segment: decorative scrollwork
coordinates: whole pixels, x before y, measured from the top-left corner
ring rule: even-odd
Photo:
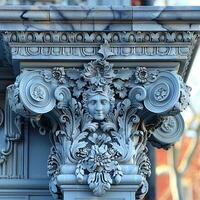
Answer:
[[[170,146],[171,145],[178,141],[183,134],[184,128],[184,122],[182,117],[179,113],[178,115],[165,117],[163,121],[159,127],[153,132],[150,140],[153,145],[159,148],[169,148]]]
[[[145,99],[147,94],[146,93],[146,89],[144,87],[140,86],[136,86],[130,90],[129,94],[128,98],[129,96],[129,98],[132,102],[133,103],[139,102],[144,100]]]
[[[58,102],[57,105],[58,109],[59,108],[67,107],[71,101],[71,93],[68,88],[62,85],[63,86],[59,86],[55,89],[54,94],[55,97]]]
[[[52,85],[50,88],[48,85],[44,80],[38,71],[30,73],[26,72],[25,71],[21,79],[19,86],[19,93],[20,99],[25,107],[29,110],[35,113],[40,113],[38,114],[46,113],[52,110],[55,106],[56,102],[55,98],[52,98],[54,94],[53,93]]]
[[[145,86],[147,91],[147,97],[144,101],[144,104],[146,108],[150,111],[154,113],[163,113],[173,109],[176,104],[177,103],[180,96],[180,84],[178,79],[176,75],[170,72],[160,72],[158,76],[157,80],[151,84]]]
[[[182,128],[179,127],[183,122],[179,116],[168,116],[181,111],[187,103],[184,98],[188,99],[188,89],[174,71],[160,71],[142,66],[135,68],[131,68],[114,69],[112,64],[106,59],[114,54],[106,39],[98,51],[99,58],[83,65],[83,68],[65,68],[56,66],[52,69],[44,69],[33,71],[24,71],[19,77],[17,82],[11,89],[10,93],[15,97],[15,101],[14,105],[20,105],[19,108],[24,108],[23,116],[28,112],[28,116],[40,114],[40,118],[36,120],[42,120],[43,114],[50,112],[54,115],[57,126],[51,131],[51,138],[53,146],[48,161],[48,173],[51,178],[50,184],[50,188],[53,195],[59,196],[59,182],[57,178],[61,175],[66,175],[61,169],[65,166],[69,165],[74,167],[72,171],[74,184],[80,183],[87,184],[94,194],[98,196],[102,195],[112,187],[112,184],[125,184],[127,180],[126,176],[132,176],[136,175],[140,177],[137,182],[139,189],[137,193],[137,199],[143,198],[149,188],[146,179],[151,173],[151,166],[150,161],[147,155],[147,141],[154,137],[159,144],[166,144],[173,143],[178,139],[181,134]],[[127,175],[126,169],[123,171],[123,165],[137,166],[137,170]],[[162,117],[167,117],[159,128],[156,128],[159,124],[157,119]],[[77,37],[81,42],[84,36],[78,33]],[[156,130],[152,134],[152,127]],[[117,34],[115,38],[117,40]]]
[[[180,84],[181,87],[180,92],[180,96],[179,101],[177,107],[179,112],[182,111],[184,111],[186,109],[190,102],[190,97],[191,87],[187,86],[184,82],[182,78],[182,77],[179,76]]]

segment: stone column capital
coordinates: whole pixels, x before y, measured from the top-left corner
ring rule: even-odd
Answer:
[[[105,195],[112,188],[122,185],[133,186],[135,189],[137,199],[142,199],[148,190],[148,185],[146,179],[151,173],[151,167],[147,152],[146,142],[149,140],[154,146],[166,148],[177,141],[182,134],[184,125],[180,112],[184,110],[189,103],[190,89],[183,81],[180,75],[174,70],[165,70],[151,66],[146,67],[142,66],[117,68],[108,59],[114,55],[109,44],[106,39],[98,49],[99,58],[86,63],[80,68],[67,68],[56,66],[51,68],[29,69],[24,69],[18,77],[15,83],[8,88],[8,96],[10,104],[13,110],[24,117],[29,118],[37,122],[41,121],[44,114],[52,124],[47,127],[51,133],[53,146],[48,161],[48,173],[51,178],[50,185],[51,191],[55,198],[61,195],[60,191],[66,191],[69,185],[84,185],[83,190],[87,184],[91,191],[94,195],[99,196]]]

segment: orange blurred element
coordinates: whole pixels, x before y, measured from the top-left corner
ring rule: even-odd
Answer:
[[[169,175],[160,175],[157,179],[157,189],[156,196],[159,197],[159,200],[170,200],[172,199],[171,194],[169,187]]]
[[[142,4],[142,0],[132,0],[132,5],[135,6],[141,6]]]
[[[176,195],[180,196],[180,190],[178,190],[177,185],[182,185],[181,190],[186,200],[200,200],[200,155],[200,142],[198,138],[191,138],[184,135],[180,141],[171,149],[167,151],[163,150],[156,150],[156,171],[157,175],[156,182],[156,190],[157,200],[176,200],[178,199]]]

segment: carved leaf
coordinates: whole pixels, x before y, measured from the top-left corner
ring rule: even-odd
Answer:
[[[86,146],[88,143],[84,141],[80,142],[81,141],[77,142],[73,142],[73,144],[71,146],[71,151],[73,156],[76,157],[76,153],[80,151],[79,150],[85,147],[86,147]]]
[[[86,84],[86,82],[81,80],[80,78],[79,81],[78,79],[76,83],[78,88],[78,89],[82,89]]]
[[[94,172],[92,173],[90,173],[88,177],[88,180],[87,181],[90,187],[90,189],[92,189],[93,190],[96,186],[95,179],[96,173]]]
[[[103,58],[108,58],[110,56],[114,55],[114,54],[111,50],[110,46],[106,40],[104,44],[100,46],[100,51],[99,49],[98,53],[103,55]]]
[[[130,138],[134,130],[134,124],[140,123],[139,122],[140,120],[138,116],[135,114],[136,110],[134,109],[130,109],[128,113],[127,114],[125,122],[126,128],[125,133],[126,131],[126,140]]]
[[[58,149],[57,149],[54,147],[52,147],[50,153],[48,160],[48,176],[53,176],[57,174],[59,169],[59,165],[60,165],[62,159],[59,153]]]
[[[122,90],[117,90],[116,93],[118,93],[120,98],[122,98],[122,99],[126,97],[127,95],[127,89],[125,88]]]
[[[119,117],[118,120],[119,125],[120,129],[120,132],[123,132],[124,130],[124,124],[123,117]]]
[[[130,69],[126,68],[124,68],[118,71],[117,72],[115,78],[123,80],[128,80],[132,77],[133,73]]]
[[[76,87],[74,87],[73,90],[73,95],[78,98],[81,94],[82,91]]]
[[[66,72],[66,74],[70,79],[74,80],[78,80],[80,77],[80,71],[77,69],[68,69]]]
[[[122,105],[125,111],[126,110],[131,106],[131,103],[129,99],[125,99],[122,103]]]
[[[110,132],[108,131],[113,130],[117,131],[117,128],[115,124],[109,121],[110,122],[103,122],[101,126],[102,130],[105,132]]]
[[[120,157],[124,158],[126,153],[125,152],[125,147],[124,149],[125,145],[123,141],[123,140],[118,138],[118,140],[119,144],[115,142],[112,143],[112,146],[115,151],[116,149],[116,153],[117,152],[122,156]]]
[[[71,144],[71,149],[78,151],[78,149],[85,147],[87,144],[87,142],[81,141],[81,140],[85,139],[88,134],[87,132],[83,132],[79,134],[73,141],[72,146]]]
[[[89,122],[85,123],[82,129],[82,131],[87,131],[87,130],[91,132],[95,132],[96,131],[98,127],[98,123],[92,122]]]
[[[81,183],[83,182],[84,178],[84,168],[82,164],[83,163],[78,163],[78,165],[77,165],[75,173],[77,177],[78,182]]]
[[[119,90],[123,90],[122,89],[124,86],[124,82],[122,80],[118,79],[117,80],[113,82],[114,87]]]
[[[62,135],[67,135],[65,131],[59,130],[55,132],[56,137],[57,136]]]
[[[112,182],[112,180],[110,174],[106,172],[93,172],[88,175],[88,182],[90,189],[92,189],[95,195],[100,196],[102,196],[106,191],[110,189]]]

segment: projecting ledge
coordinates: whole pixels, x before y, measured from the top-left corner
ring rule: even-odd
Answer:
[[[150,31],[172,31],[176,30],[187,31],[199,31],[200,11],[200,7],[104,7],[106,6],[92,8],[73,6],[75,7],[47,6],[1,6],[0,11],[0,19],[1,25],[0,30],[5,31],[12,31],[16,30],[21,31],[89,31],[109,31],[113,30],[118,31]],[[186,11],[190,13],[190,15],[185,15]]]

